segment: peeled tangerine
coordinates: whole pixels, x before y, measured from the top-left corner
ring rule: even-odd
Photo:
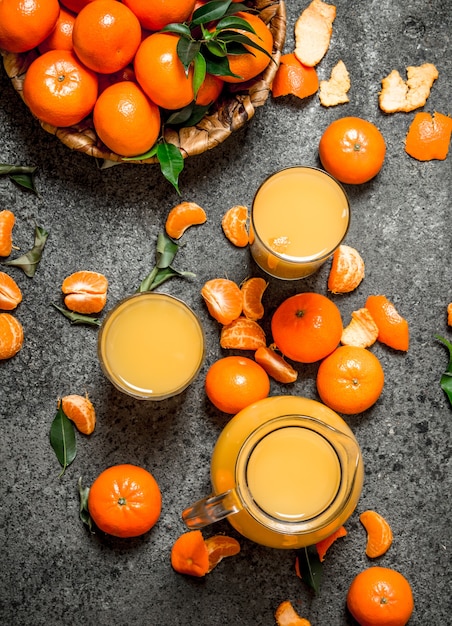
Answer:
[[[301,618],[295,610],[291,602],[287,600],[281,603],[277,608],[275,614],[275,619],[278,626],[311,626],[310,622],[306,618]]]
[[[328,290],[335,294],[348,293],[357,288],[363,279],[365,274],[365,266],[362,258],[358,251],[354,248],[345,244],[341,244],[336,250],[334,254],[331,268],[328,280]]]
[[[104,275],[93,271],[82,270],[74,273],[64,279],[62,286],[62,291],[65,295],[64,302],[68,309],[82,314],[99,313],[105,305],[107,297],[108,281]]]
[[[0,360],[8,359],[12,357],[22,348],[24,337],[23,328],[19,320],[9,313],[0,313]]]
[[[351,315],[352,319],[349,325],[342,331],[341,342],[343,345],[354,346],[365,348],[372,346],[377,340],[379,332],[378,328],[369,311],[364,307],[356,311],[353,311]]]

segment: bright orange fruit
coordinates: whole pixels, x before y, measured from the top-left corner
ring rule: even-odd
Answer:
[[[271,347],[262,346],[257,349],[254,355],[255,360],[264,368],[268,375],[278,382],[285,383],[294,383],[298,376],[298,372],[279,354]]]
[[[215,535],[204,540],[208,551],[209,566],[208,573],[212,571],[220,562],[224,558],[230,556],[234,556],[240,552],[240,543],[235,539],[225,535]]]
[[[400,315],[393,303],[388,300],[386,296],[382,295],[372,295],[367,298],[365,306],[370,313],[378,328],[378,341],[385,344],[394,349],[398,350],[407,351],[409,347],[409,326],[407,320]]]
[[[420,161],[426,161],[434,159],[445,160],[448,154],[452,130],[452,118],[437,112],[432,115],[426,111],[416,113],[408,131],[405,142],[405,151],[412,157]]]
[[[266,346],[266,340],[265,333],[261,326],[256,321],[240,316],[227,325],[223,326],[220,336],[220,346],[225,349],[252,350],[256,350],[261,347]]]
[[[289,53],[281,56],[280,60],[280,64],[276,73],[271,87],[272,95],[275,97],[290,95],[294,95],[301,99],[305,98],[316,93],[319,88],[319,82],[317,73],[315,67],[305,66],[297,58],[294,53]]]
[[[0,313],[0,360],[8,359],[14,356],[23,347],[24,336],[23,327],[17,318],[8,313]]]
[[[193,202],[184,201],[173,207],[168,214],[165,225],[165,229],[168,235],[174,239],[179,239],[190,226],[204,224],[207,219],[206,213],[202,207]]]
[[[385,518],[375,511],[367,510],[360,514],[359,518],[367,533],[367,538],[366,555],[370,558],[375,558],[384,555],[392,544],[393,536],[392,530],[389,524]]]
[[[262,303],[262,297],[268,285],[267,281],[260,277],[251,277],[243,282],[240,287],[243,299],[243,314],[248,318],[256,321],[260,319],[264,316],[264,307]]]
[[[292,604],[289,600],[287,600],[280,603],[275,612],[275,618],[277,626],[311,626],[310,622],[306,618],[301,618],[294,608]]]
[[[230,208],[223,216],[221,224],[224,232],[229,241],[238,247],[244,247],[248,245],[249,241],[248,226],[248,210],[246,206],[241,205],[237,205]]]
[[[365,270],[364,262],[358,251],[350,246],[341,243],[334,253],[328,281],[328,288],[331,292],[336,294],[343,293],[348,293],[356,289],[364,278]]]
[[[86,394],[85,397],[75,394],[71,394],[63,397],[61,401],[63,410],[65,414],[76,426],[81,433],[88,435],[93,432],[96,424],[96,416],[94,407]]]
[[[20,289],[14,279],[4,272],[0,271],[0,309],[9,311],[15,309],[22,300],[22,294]]]
[[[68,309],[81,313],[87,314],[100,312],[106,304],[108,284],[107,278],[102,274],[97,272],[85,270],[81,270],[76,272],[65,278],[62,284],[62,291],[65,295],[64,302]]]
[[[50,34],[56,23],[60,9],[58,0],[17,0],[1,0],[0,5],[0,48],[15,53],[23,53],[36,47]]]
[[[208,280],[201,289],[201,294],[205,302],[211,316],[223,325],[227,325],[240,316],[242,312],[243,303],[242,294],[238,285],[229,279],[219,278]]]
[[[180,535],[173,544],[171,552],[171,564],[174,570],[179,573],[199,577],[205,576],[209,570],[209,556],[207,546],[200,530],[193,530]]]
[[[7,210],[2,210],[0,213],[0,256],[6,257],[10,255],[12,250],[12,233],[15,222],[15,216],[11,211]]]

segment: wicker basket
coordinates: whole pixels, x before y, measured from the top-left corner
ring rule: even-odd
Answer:
[[[196,126],[175,129],[165,128],[165,140],[179,147],[184,158],[188,156],[200,154],[215,147],[229,137],[231,133],[243,127],[254,114],[256,108],[265,104],[275,74],[278,67],[286,33],[286,12],[284,0],[256,0],[248,3],[250,7],[257,9],[261,18],[269,27],[273,35],[274,43],[272,55],[273,60],[262,74],[246,83],[229,85],[226,91],[213,108]],[[61,142],[74,150],[85,153],[93,157],[116,162],[124,161],[121,156],[110,151],[98,138],[93,127],[92,118],[88,117],[79,124],[65,128],[57,128],[41,121],[40,123],[44,130],[58,137]],[[1,51],[4,67],[17,92],[23,97],[22,91],[24,78],[29,66],[38,53],[34,50],[27,53],[17,54]],[[146,163],[156,163],[158,159],[154,158],[133,162]]]

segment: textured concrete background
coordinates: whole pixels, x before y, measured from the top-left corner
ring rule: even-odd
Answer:
[[[313,626],[341,626],[354,624],[345,607],[346,592],[354,575],[372,563],[365,556],[365,533],[357,517],[360,511],[372,507],[388,518],[394,533],[394,545],[376,564],[396,568],[410,580],[416,598],[412,626],[444,626],[452,623],[450,473],[452,411],[438,381],[447,363],[447,350],[433,338],[436,332],[452,338],[444,315],[451,293],[451,160],[421,163],[404,154],[404,138],[414,114],[382,115],[377,99],[381,78],[395,68],[404,75],[405,67],[433,61],[440,73],[424,110],[450,113],[452,70],[450,50],[451,8],[450,0],[363,0],[354,3],[338,0],[331,48],[318,69],[321,78],[328,77],[333,65],[342,58],[351,73],[350,104],[328,109],[321,108],[318,98],[269,100],[245,128],[213,151],[187,161],[181,179],[182,199],[199,203],[208,213],[207,225],[187,231],[176,266],[197,272],[196,280],[171,280],[160,289],[184,298],[201,316],[207,339],[206,361],[197,380],[182,396],[159,403],[144,403],[122,396],[103,377],[96,358],[97,329],[71,326],[50,304],[59,303],[62,278],[81,268],[104,272],[110,282],[107,309],[135,289],[154,262],[155,242],[168,212],[180,199],[154,166],[119,166],[101,172],[91,158],[72,152],[40,128],[0,71],[0,161],[37,165],[39,197],[22,192],[6,178],[0,179],[0,209],[12,209],[18,218],[13,237],[22,250],[30,249],[35,222],[51,231],[42,262],[33,280],[12,267],[7,270],[18,282],[25,298],[16,312],[25,329],[25,346],[14,359],[0,363],[1,469],[1,546],[0,623],[10,626],[173,626],[274,625],[273,612],[282,600],[291,599]],[[224,561],[203,581],[173,573],[169,560],[171,545],[184,528],[179,515],[186,505],[209,492],[209,459],[215,440],[228,418],[207,402],[202,385],[209,365],[221,355],[218,325],[208,316],[199,292],[205,280],[224,275],[239,282],[249,275],[260,275],[246,250],[234,249],[223,236],[219,220],[228,207],[239,203],[249,205],[260,182],[275,169],[294,164],[318,165],[317,142],[330,121],[346,115],[359,115],[377,123],[387,142],[387,158],[382,172],[369,184],[348,188],[353,218],[346,242],[360,250],[366,264],[366,278],[354,293],[335,299],[347,324],[352,310],[362,307],[368,294],[385,293],[411,324],[411,346],[406,355],[376,344],[372,349],[381,359],[387,379],[379,402],[364,414],[347,418],[362,447],[366,470],[364,490],[357,510],[347,524],[348,536],[335,544],[324,563],[324,583],[316,597],[295,577],[293,552],[270,550],[241,539],[242,553]],[[89,534],[78,519],[78,477],[88,486],[105,467],[127,461],[152,470],[163,492],[163,513],[156,527],[144,537],[127,541]],[[49,430],[59,395],[88,392],[99,414],[96,432],[88,438],[78,435],[78,456],[63,477],[49,442]],[[305,281],[283,283],[271,278],[265,295],[266,317],[263,324],[269,335],[270,314],[284,298],[303,290],[325,293],[329,265]],[[271,395],[294,393],[316,399],[315,366],[299,366],[299,380],[289,388],[272,382]],[[286,51],[292,51],[294,21],[308,2],[289,0]],[[205,535],[234,531],[226,522],[207,529]]]

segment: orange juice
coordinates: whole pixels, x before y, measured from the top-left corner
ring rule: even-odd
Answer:
[[[260,186],[253,200],[251,219],[252,241],[251,250],[254,260],[265,271],[275,277],[285,279],[297,279],[310,275],[331,256],[343,240],[348,229],[350,214],[348,199],[341,185],[327,173],[319,169],[308,167],[291,167],[280,171],[270,177]]]
[[[297,396],[279,396],[264,399],[246,408],[230,420],[222,432],[214,448],[211,465],[211,477],[214,494],[234,492],[234,498],[228,497],[228,504],[237,511],[228,516],[228,520],[238,532],[257,543],[276,548],[298,548],[314,544],[330,535],[345,522],[355,509],[363,485],[363,465],[359,446],[351,430],[339,415],[319,402]]]
[[[184,390],[196,376],[202,363],[204,352],[204,336],[199,320],[185,303],[167,294],[143,293],[127,298],[118,304],[108,315],[104,322],[99,335],[98,352],[103,371],[113,384],[122,391],[137,398],[159,400],[172,396]]]

